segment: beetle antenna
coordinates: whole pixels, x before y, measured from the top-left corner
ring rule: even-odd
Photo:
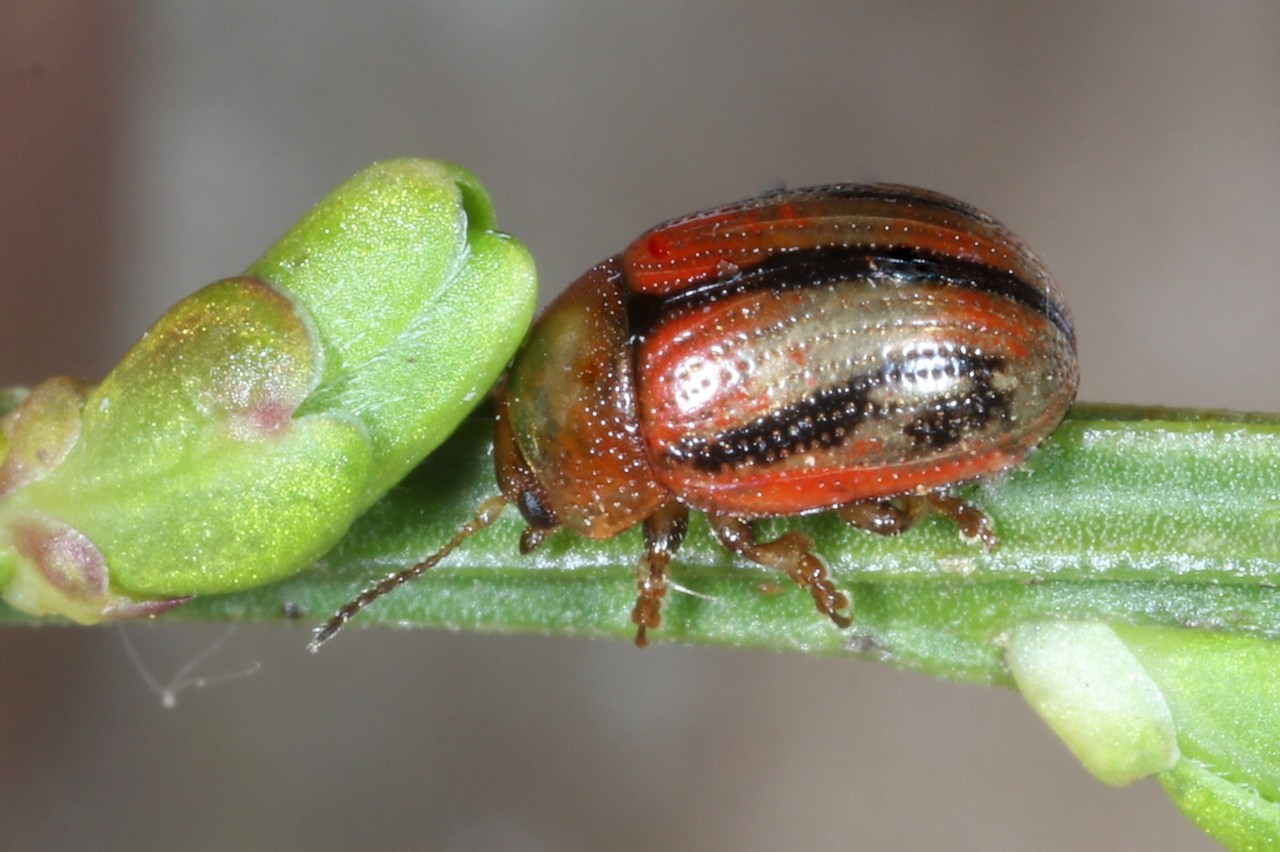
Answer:
[[[314,636],[307,648],[314,654],[320,646],[340,630],[355,615],[373,601],[419,576],[437,564],[465,540],[498,520],[507,504],[505,497],[499,496],[484,501],[479,507],[472,519],[465,523],[447,543],[426,559],[412,566],[390,574],[375,584],[365,589],[349,602],[341,607],[327,622],[315,630]]]

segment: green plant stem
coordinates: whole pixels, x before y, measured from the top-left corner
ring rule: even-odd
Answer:
[[[904,535],[885,539],[848,528],[827,514],[762,522],[762,536],[797,527],[814,537],[840,587],[852,596],[856,622],[849,631],[837,630],[784,577],[733,558],[715,543],[698,518],[671,572],[680,589],[669,595],[655,640],[770,648],[826,655],[858,655],[948,678],[1010,685],[1002,654],[1008,629],[1029,619],[1098,620],[1116,624],[1192,627],[1272,639],[1280,630],[1280,416],[1081,405],[1023,468],[963,492],[990,512],[1003,545],[992,553],[959,538],[950,522],[929,518]],[[560,533],[529,557],[517,553],[520,519],[511,509],[500,522],[462,546],[442,565],[366,609],[352,623],[630,638],[634,566],[642,545],[636,531],[600,543]],[[238,621],[318,623],[374,579],[424,557],[449,536],[485,497],[496,493],[488,447],[490,428],[484,420],[470,420],[445,446],[372,509],[319,565],[282,582],[244,593],[200,597],[161,620]]]

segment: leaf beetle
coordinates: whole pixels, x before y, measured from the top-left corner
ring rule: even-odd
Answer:
[[[526,554],[558,528],[600,540],[642,524],[646,549],[637,567],[637,599],[631,615],[639,647],[659,625],[671,559],[683,541],[690,509],[705,512],[713,533],[726,548],[757,564],[780,570],[811,593],[818,610],[842,628],[850,625],[849,599],[837,589],[809,537],[795,531],[758,543],[751,521],[833,510],[849,524],[885,535],[904,531],[927,512],[951,517],[964,535],[993,547],[998,543],[985,512],[951,495],[952,487],[1014,467],[1059,424],[1075,397],[1078,373],[1074,330],[1057,286],[1039,259],[997,220],[949,196],[907,186],[839,184],[774,192],[662,223],[580,277],[536,321],[496,391],[495,462],[500,491],[439,552],[362,592],[316,632],[313,650],[369,602],[425,571],[514,503],[527,522],[519,547]]]

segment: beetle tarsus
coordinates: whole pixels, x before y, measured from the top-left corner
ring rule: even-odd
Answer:
[[[635,645],[641,648],[648,646],[647,629],[659,629],[661,621],[661,603],[668,590],[668,568],[672,557],[682,542],[688,526],[688,509],[673,501],[662,505],[644,522],[646,551],[637,568],[637,580],[638,596],[631,615],[632,624],[637,625]]]
[[[637,580],[638,594],[631,616],[632,623],[636,625],[635,646],[642,648],[648,646],[647,629],[659,629],[661,622],[660,605],[667,592],[667,568],[669,564],[669,554],[647,554],[640,562],[637,571]]]
[[[760,565],[784,571],[798,585],[809,590],[819,611],[830,618],[841,629],[849,627],[853,619],[840,611],[849,609],[850,599],[837,589],[830,577],[827,565],[815,551],[813,541],[806,535],[793,531],[788,532],[771,542],[757,545],[753,528],[748,521],[738,518],[710,515],[709,520],[712,529],[719,541],[728,549]]]
[[[999,539],[994,532],[990,516],[978,506],[960,499],[945,489],[917,495],[906,495],[891,499],[862,501],[838,507],[835,512],[848,524],[862,530],[882,535],[896,535],[913,527],[920,518],[930,514],[942,516],[955,522],[966,539],[981,541],[989,552],[999,547]]]
[[[990,516],[981,507],[960,499],[945,491],[938,491],[918,498],[927,502],[930,511],[951,519],[956,523],[962,535],[968,540],[980,540],[988,552],[998,549],[1000,542],[994,531]]]

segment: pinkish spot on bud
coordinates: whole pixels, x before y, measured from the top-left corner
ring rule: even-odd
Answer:
[[[277,398],[261,400],[237,413],[233,418],[232,427],[235,435],[242,440],[254,440],[264,437],[281,435],[289,428],[296,405]]]
[[[190,596],[166,599],[138,600],[110,591],[109,571],[102,553],[85,534],[71,527],[48,520],[28,517],[15,522],[12,527],[12,539],[19,553],[34,565],[46,582],[69,600],[98,612],[100,618],[134,618],[155,615],[190,600]]]
[[[69,597],[80,600],[92,600],[106,596],[108,574],[102,554],[84,534],[73,528],[28,518],[15,522],[13,530],[13,538],[18,551],[39,568],[41,573],[49,583]]]

